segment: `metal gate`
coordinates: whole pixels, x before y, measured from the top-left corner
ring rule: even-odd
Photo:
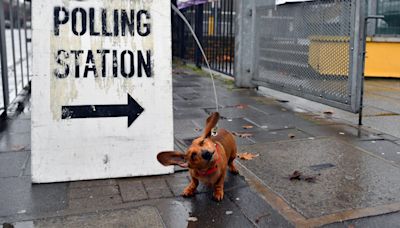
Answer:
[[[293,3],[275,6],[275,5],[256,7],[255,57],[256,69],[252,82],[257,85],[264,86],[356,113],[360,111],[360,102],[363,64],[364,40],[364,8],[362,0],[317,0],[309,2]]]

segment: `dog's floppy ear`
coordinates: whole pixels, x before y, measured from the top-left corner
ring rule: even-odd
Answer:
[[[212,129],[215,127],[218,121],[220,116],[218,112],[214,112],[207,118],[206,122],[206,126],[203,133],[202,137],[205,138],[210,136],[211,134]]]
[[[157,159],[162,165],[166,166],[173,165],[177,165],[187,169],[188,165],[188,164],[185,158],[185,154],[175,151],[164,151],[166,152],[161,152],[157,155]]]

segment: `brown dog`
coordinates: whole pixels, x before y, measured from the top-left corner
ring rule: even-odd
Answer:
[[[237,149],[234,137],[231,133],[224,129],[218,130],[217,135],[213,137],[211,134],[212,130],[216,125],[219,119],[219,113],[213,113],[207,118],[205,130],[202,136],[194,140],[187,150],[185,154],[176,151],[162,152],[157,155],[158,161],[165,166],[170,165],[178,165],[182,167],[188,167],[191,177],[191,181],[188,186],[184,189],[182,195],[186,197],[193,196],[200,180],[204,184],[214,189],[213,196],[215,200],[220,201],[223,199],[224,193],[224,181],[227,168],[229,168],[229,171],[234,174],[238,174],[238,171],[235,167],[233,162],[237,153]]]

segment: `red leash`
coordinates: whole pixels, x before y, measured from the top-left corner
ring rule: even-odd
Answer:
[[[216,163],[214,167],[211,168],[206,171],[202,172],[201,171],[197,171],[198,175],[202,176],[206,176],[210,175],[214,173],[218,170],[217,163],[219,163],[221,159],[221,156],[219,152],[218,145],[217,143],[216,146],[216,152],[218,156],[217,160],[214,162]]]

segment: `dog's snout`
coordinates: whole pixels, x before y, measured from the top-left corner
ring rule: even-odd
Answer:
[[[202,154],[202,158],[208,161],[211,160],[213,154],[208,151],[203,151]]]

